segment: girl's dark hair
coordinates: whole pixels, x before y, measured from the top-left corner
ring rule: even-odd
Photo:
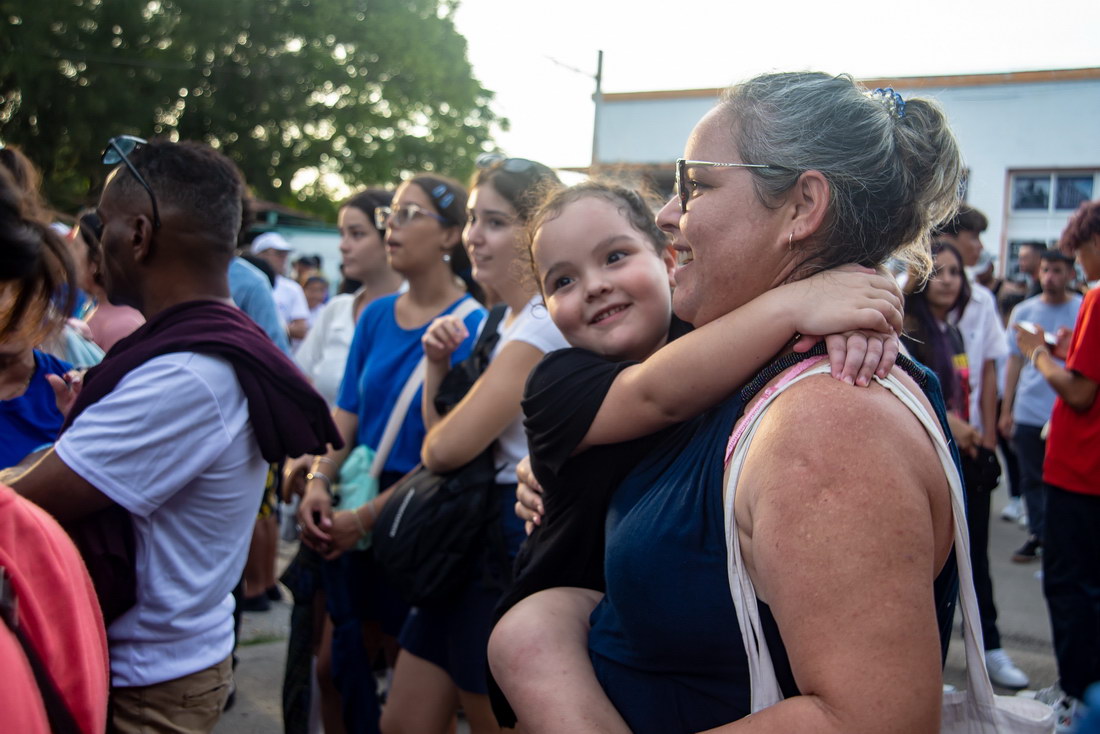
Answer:
[[[375,220],[374,213],[376,208],[391,206],[394,192],[378,188],[368,188],[353,195],[342,204],[339,208],[353,207],[364,213],[371,225],[375,227]],[[378,231],[384,235],[384,228]]]
[[[638,191],[608,181],[590,180],[565,188],[561,188],[548,194],[531,215],[526,228],[526,249],[531,271],[541,293],[542,286],[533,255],[533,242],[539,228],[545,223],[558,217],[569,204],[585,199],[594,198],[609,202],[616,207],[632,226],[651,243],[658,255],[663,255],[669,243],[668,235],[657,226],[654,213],[655,201],[651,202]]]
[[[513,158],[499,160],[484,168],[480,168],[475,174],[471,182],[470,189],[488,184],[514,208],[521,222],[526,223],[544,198],[552,191],[562,186],[560,180],[553,170],[543,164],[525,159]]]
[[[18,329],[30,326],[28,333],[34,338],[43,337],[53,328],[58,326],[72,309],[75,287],[75,272],[68,247],[60,235],[50,227],[45,219],[39,218],[33,202],[29,206],[24,192],[6,168],[0,166],[0,295],[10,295],[11,299],[7,308],[0,312],[0,339],[10,336]]]
[[[446,226],[454,226],[461,229],[466,225],[468,192],[461,184],[452,179],[434,174],[418,174],[407,181],[417,186],[429,197],[437,213],[446,220]],[[453,273],[462,280],[470,294],[483,303],[485,302],[485,293],[473,278],[471,264],[460,240],[450,251],[450,266]]]
[[[447,225],[462,228],[466,222],[466,211],[468,192],[459,182],[443,176],[432,174],[419,174],[409,179],[409,183],[416,185],[429,197],[437,213],[446,220]]]
[[[954,367],[955,350],[949,334],[940,327],[927,300],[927,281],[921,287],[908,295],[905,302],[906,328],[911,341],[918,341],[923,345],[914,350],[916,357],[935,372],[940,381],[945,403],[950,406],[962,393]],[[948,310],[948,314],[955,313],[960,317],[971,297],[970,287],[964,272],[964,265],[961,254],[955,246],[945,241],[938,240],[932,243],[931,254],[933,259],[944,251],[950,252],[958,263],[961,282],[960,290],[955,302]]]

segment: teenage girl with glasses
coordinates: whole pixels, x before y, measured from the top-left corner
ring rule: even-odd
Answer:
[[[379,298],[368,306],[358,320],[333,415],[346,447],[315,459],[299,512],[303,540],[335,563],[326,566],[326,594],[333,623],[333,676],[341,693],[345,724],[349,731],[375,731],[378,723],[378,708],[371,663],[363,650],[362,620],[377,619],[384,634],[397,637],[408,609],[389,585],[382,581],[369,550],[346,553],[365,535],[389,493],[388,488],[418,464],[425,428],[420,411],[419,389],[404,417],[379,479],[380,497],[354,510],[334,512],[329,491],[351,449],[360,444],[378,449],[384,428],[404,386],[423,355],[421,338],[434,318],[468,308],[471,299],[452,269],[452,254],[460,242],[465,219],[466,190],[458,183],[435,175],[417,175],[397,188],[392,206],[395,213],[386,219],[385,247],[390,266],[408,282],[406,291]],[[475,333],[486,312],[477,306],[462,321],[470,334]],[[453,362],[466,358],[473,342],[467,338],[453,354]]]

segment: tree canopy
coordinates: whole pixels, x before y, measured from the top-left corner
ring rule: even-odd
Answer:
[[[108,137],[122,133],[206,141],[236,160],[257,196],[301,208],[330,212],[325,182],[335,174],[350,186],[392,183],[405,171],[433,170],[461,178],[467,175],[496,128],[507,125],[488,108],[492,95],[473,77],[464,40],[453,24],[455,0],[0,0],[0,139],[20,146],[42,170],[48,196],[57,206],[70,209],[86,201],[90,189],[105,177],[100,157]]]

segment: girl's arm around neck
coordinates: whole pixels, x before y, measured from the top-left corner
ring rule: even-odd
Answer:
[[[624,369],[616,378],[576,454],[592,446],[617,443],[637,438],[693,417],[717,404],[750,378],[783,348],[797,333],[822,335],[862,328],[887,333],[893,328],[901,329],[901,300],[891,279],[864,271],[829,271],[769,290],[750,302],[661,348],[644,362]]]

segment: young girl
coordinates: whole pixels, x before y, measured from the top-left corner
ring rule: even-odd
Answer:
[[[530,224],[532,262],[551,317],[573,348],[548,355],[530,377],[523,405],[534,473],[544,490],[545,518],[522,549],[516,565],[516,581],[499,608],[508,611],[494,629],[489,648],[490,667],[527,731],[628,731],[623,721],[604,696],[586,658],[587,618],[602,592],[603,527],[611,490],[662,440],[662,430],[694,416],[723,399],[784,346],[804,334],[830,334],[860,327],[887,333],[900,326],[900,299],[891,279],[865,272],[832,271],[773,289],[747,305],[695,331],[671,315],[673,256],[647,205],[635,192],[609,185],[588,182],[556,194],[543,205]],[[847,354],[852,363],[844,370],[843,338],[833,356],[834,374],[865,385],[872,372],[882,375],[893,361],[897,344],[887,341],[888,357],[880,366],[881,340],[856,338]],[[513,725],[505,706],[494,706],[502,725]]]
[[[541,305],[534,283],[524,277],[519,258],[523,228],[543,187],[560,185],[550,168],[523,158],[497,159],[477,172],[472,184],[463,239],[478,284],[501,300],[504,310],[490,364],[463,399],[443,417],[436,411],[435,398],[454,352],[470,336],[470,329],[456,316],[439,317],[429,328],[422,339],[427,362],[421,413],[428,430],[421,449],[422,462],[433,472],[447,472],[460,468],[492,446],[500,504],[500,526],[509,558],[513,557],[524,537],[521,523],[511,510],[516,486],[515,464],[527,453],[520,403],[527,376],[546,353],[568,346]],[[473,734],[497,732],[486,693],[486,652],[494,607],[500,599],[500,586],[484,583],[488,570],[483,566],[454,600],[413,608],[400,634],[401,649],[392,687],[383,712],[382,731],[443,734],[449,730],[457,707],[461,706]],[[486,558],[480,563],[491,564],[500,559]],[[506,569],[492,569],[499,578]]]

